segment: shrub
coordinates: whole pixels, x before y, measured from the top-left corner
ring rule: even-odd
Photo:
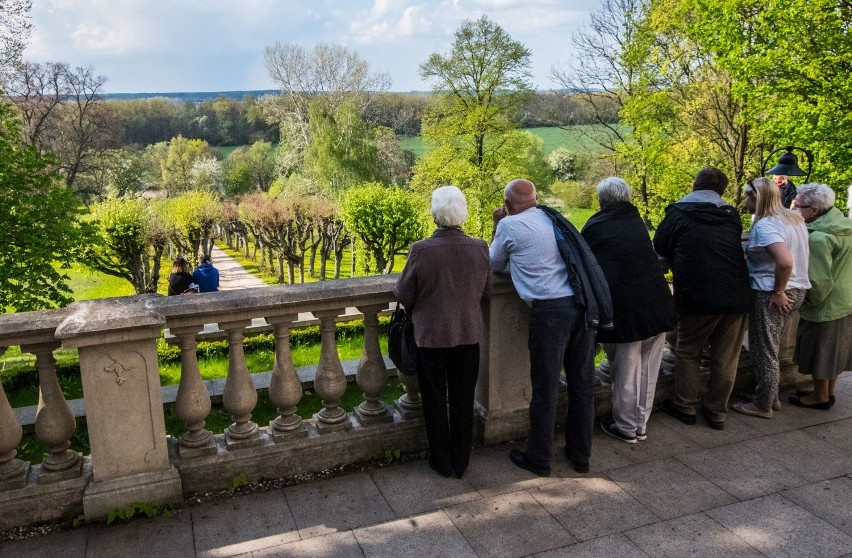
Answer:
[[[566,182],[556,181],[551,187],[551,193],[562,203],[564,207],[591,209],[595,208],[595,187],[590,184],[579,182]]]

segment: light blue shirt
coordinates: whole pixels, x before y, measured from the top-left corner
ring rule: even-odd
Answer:
[[[537,207],[532,207],[518,214],[504,217],[498,224],[489,250],[492,270],[499,273],[510,273],[515,288],[522,300],[531,305],[534,300],[544,300],[572,296],[573,294],[565,264],[558,249],[551,219]]]

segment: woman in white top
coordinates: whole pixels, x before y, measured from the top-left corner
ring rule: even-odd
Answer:
[[[810,286],[808,275],[808,261],[809,255],[808,232],[803,219],[798,213],[782,206],[778,187],[766,178],[756,178],[745,186],[745,205],[755,216],[747,245],[745,249],[753,297],[749,318],[749,355],[756,378],[756,388],[752,403],[737,403],[732,408],[742,413],[769,419],[779,408],[778,395],[780,371],[779,352],[781,336],[793,313],[799,309]]]

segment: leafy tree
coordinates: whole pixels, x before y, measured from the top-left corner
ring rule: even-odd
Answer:
[[[168,200],[163,209],[163,213],[170,224],[169,228],[172,235],[171,241],[178,247],[179,251],[192,261],[193,265],[197,265],[200,256],[211,252],[217,232],[217,226],[222,222],[222,207],[218,197],[208,191],[190,191]]]
[[[342,102],[332,113],[327,110],[323,102],[315,101],[310,104],[310,125],[312,141],[305,151],[305,173],[325,187],[327,194],[339,194],[352,183],[369,181],[377,177],[377,151],[375,139],[363,119],[354,100],[349,99]]]
[[[225,162],[224,169],[225,177],[224,181],[226,193],[231,196],[251,192],[267,192],[276,177],[275,152],[270,142],[258,141],[247,148],[241,147],[233,151]]]
[[[40,155],[36,149],[26,143],[22,135],[20,122],[9,104],[0,101],[0,207],[0,242],[4,248],[0,252],[0,314],[9,308],[19,311],[43,309],[56,305],[64,305],[72,301],[67,283],[68,277],[53,267],[66,268],[76,259],[78,248],[88,243],[89,229],[78,220],[77,203],[69,190],[58,185],[59,176],[49,170],[54,167],[55,161]]]
[[[193,189],[210,191],[219,194],[224,193],[222,163],[217,159],[213,157],[202,157],[193,162],[190,173]]]
[[[509,151],[502,149],[506,140],[518,128],[518,111],[533,94],[529,83],[530,51],[522,44],[514,40],[499,26],[485,15],[475,21],[466,20],[457,31],[449,55],[434,53],[420,67],[421,77],[433,82],[434,95],[424,115],[422,126],[424,140],[428,150],[415,164],[413,186],[424,194],[439,184],[454,183],[467,192],[471,220],[470,228],[473,234],[483,234],[493,205],[499,204],[503,177],[493,174],[502,161]],[[512,179],[521,176],[522,169],[514,169]]]
[[[124,279],[131,283],[138,294],[157,292],[162,254],[169,241],[169,231],[161,213],[156,209],[157,202],[148,202],[139,198],[124,198],[105,201],[92,207],[92,215],[96,228],[98,240],[87,247],[85,262],[91,268],[110,275]]]
[[[167,190],[171,196],[194,189],[197,185],[192,170],[196,161],[210,157],[210,149],[206,141],[195,139],[187,139],[182,136],[177,136],[168,143],[164,158],[159,160],[161,182],[161,186]],[[162,156],[162,150],[153,152],[157,155]]]
[[[276,43],[265,48],[264,59],[268,74],[281,89],[282,94],[278,96],[266,96],[261,100],[264,113],[268,122],[278,124],[280,129],[280,142],[284,149],[293,159],[289,168],[296,170],[301,168],[302,155],[311,143],[310,106],[315,101],[323,103],[326,114],[334,114],[344,101],[353,98],[361,114],[367,109],[374,97],[374,93],[387,90],[391,81],[387,74],[372,72],[367,62],[356,52],[339,45],[320,43],[309,49],[295,43]]]
[[[348,192],[343,204],[343,220],[349,230],[361,241],[376,265],[376,269],[383,273],[393,272],[395,255],[415,241],[424,237],[425,231],[423,205],[420,199],[412,193],[394,186],[386,187],[378,183],[368,183],[351,188]]]

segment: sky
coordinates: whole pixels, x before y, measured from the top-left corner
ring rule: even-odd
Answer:
[[[425,91],[431,87],[418,76],[418,66],[433,52],[448,54],[455,31],[465,19],[476,19],[485,13],[532,52],[533,87],[546,90],[554,86],[548,75],[553,66],[565,63],[571,55],[570,35],[589,20],[589,10],[595,10],[602,0],[32,0],[32,34],[24,57],[32,61],[64,61],[73,66],[89,66],[108,79],[104,93],[231,91],[276,89],[263,64],[264,48],[277,42],[297,43],[308,48],[320,42],[340,44],[356,51],[369,62],[371,70],[388,73],[392,79],[391,91]]]

